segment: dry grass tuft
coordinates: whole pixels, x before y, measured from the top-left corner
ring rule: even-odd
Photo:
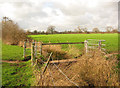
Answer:
[[[64,59],[70,59],[71,58],[70,55],[63,50],[62,50],[60,45],[49,45],[51,46],[47,45],[45,46],[43,46],[43,56],[48,57],[49,55],[49,53],[53,52],[52,58],[55,59],[59,60]]]
[[[83,51],[79,51],[81,50],[76,47],[77,46],[72,45],[69,45],[69,47],[67,51],[65,52],[67,53],[73,57],[77,57],[81,56],[82,52]]]
[[[87,85],[102,86],[117,86],[119,85],[118,76],[118,72],[116,72],[117,70],[116,66],[117,64],[117,58],[110,59],[106,60],[106,58],[104,58],[103,54],[98,51],[94,52],[91,54],[84,55],[79,62],[76,63],[78,64],[72,65],[74,66],[70,68],[75,69],[74,71],[78,74],[79,78],[80,79],[75,78],[74,80],[78,80],[81,79],[81,81],[79,81],[79,84],[82,85]]]

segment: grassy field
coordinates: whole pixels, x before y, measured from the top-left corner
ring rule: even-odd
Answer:
[[[82,42],[86,40],[87,39],[92,39],[107,40],[105,42],[106,46],[107,47],[105,47],[108,52],[117,52],[118,50],[118,34],[116,33],[112,33],[114,34],[57,34],[43,35],[30,35],[28,36],[38,41],[41,41],[45,43],[48,43],[49,41],[53,43],[54,41],[54,43],[63,42],[68,42],[66,41],[73,42]],[[75,46],[77,46],[77,48],[81,48],[85,47],[81,44],[79,44]],[[62,45],[63,48],[65,48],[68,46],[66,45]]]
[[[31,62],[29,61],[27,61],[23,63],[5,63],[5,62],[1,64],[0,65],[1,67],[2,65],[2,86],[31,86],[31,83],[34,83],[31,81],[35,81],[33,79],[34,77],[33,72],[31,68]],[[18,46],[12,45],[10,45],[2,44],[2,59],[5,60],[14,60],[12,61],[19,60],[23,60],[25,59],[21,57],[23,57],[23,48]],[[29,49],[28,52],[30,52]]]
[[[32,70],[30,66],[32,66],[29,64],[31,64],[29,60],[28,62],[16,64],[6,63],[2,63],[2,86],[31,86],[31,83],[33,83],[34,76]]]
[[[18,46],[12,45],[10,45],[2,44],[2,59],[5,60],[24,60],[23,55],[23,48]],[[30,54],[30,49],[29,51],[28,49],[26,54]]]

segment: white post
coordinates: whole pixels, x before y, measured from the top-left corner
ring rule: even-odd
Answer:
[[[101,40],[99,40],[99,47],[98,45],[100,52],[101,50]]]
[[[87,45],[88,41],[86,39],[84,42],[85,50],[86,54],[88,51],[88,43]]]

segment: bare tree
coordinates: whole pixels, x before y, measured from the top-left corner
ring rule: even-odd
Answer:
[[[86,27],[82,27],[78,26],[76,30],[75,28],[75,32],[79,32],[80,33],[84,32],[87,33],[87,28]]]
[[[53,34],[55,30],[55,26],[52,26],[52,25],[47,28],[47,33],[49,33]]]
[[[111,26],[107,26],[106,28],[106,32],[111,32],[113,29],[113,27]]]
[[[96,33],[100,32],[98,28],[93,28],[93,30],[92,31]]]
[[[76,30],[75,28],[75,32],[83,33],[82,32],[81,27],[79,25]]]
[[[82,32],[87,33],[88,31],[86,30],[89,30],[85,27],[81,28],[81,30]]]

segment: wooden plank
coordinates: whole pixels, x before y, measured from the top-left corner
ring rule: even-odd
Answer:
[[[73,42],[71,43],[44,43],[41,45],[54,45],[67,44],[84,44],[84,42]]]
[[[90,40],[94,41],[92,40],[104,42],[106,40],[102,40],[94,39],[87,39],[89,41]]]
[[[95,49],[97,49],[98,46],[88,46],[88,48]]]
[[[88,43],[89,46],[99,46],[99,44],[96,44]],[[105,46],[105,44],[101,44],[101,46]]]
[[[63,63],[76,62],[80,60],[81,59],[67,59],[65,60],[59,60],[49,61],[50,64],[57,63]],[[47,63],[46,61],[45,63]]]

